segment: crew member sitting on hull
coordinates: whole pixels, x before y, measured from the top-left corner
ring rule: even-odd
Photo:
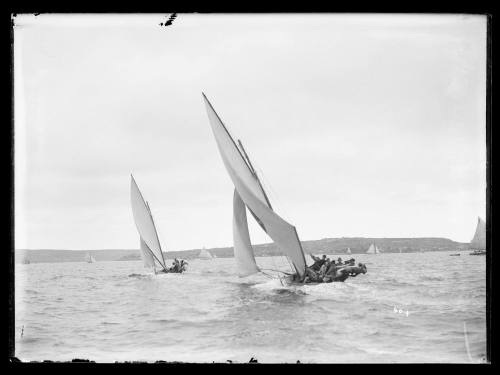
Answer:
[[[322,265],[325,263],[326,259],[326,254],[325,256],[324,254],[322,258],[316,257],[312,254],[310,254],[310,255],[315,262],[308,268],[310,268],[314,271],[319,271]]]
[[[326,260],[320,268],[319,273],[319,275],[321,279],[325,276],[326,272],[330,266],[331,262],[329,258],[326,258]]]

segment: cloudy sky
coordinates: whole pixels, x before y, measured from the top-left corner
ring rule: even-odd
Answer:
[[[165,251],[232,245],[232,183],[223,166],[208,121],[201,94],[202,90],[233,134],[241,138],[265,186],[275,211],[295,226],[302,241],[330,237],[444,237],[468,243],[474,234],[477,216],[485,217],[486,163],[485,130],[486,18],[482,16],[448,15],[285,15],[211,15],[180,14],[170,27],[161,27],[166,15],[17,15],[14,28],[15,90],[15,248],[92,249],[138,247],[139,240],[130,208],[130,172],[134,176],[153,211]],[[253,243],[270,242],[251,218],[251,234]]]

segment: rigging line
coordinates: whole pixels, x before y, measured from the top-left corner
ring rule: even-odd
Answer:
[[[258,163],[255,163],[255,159],[253,164],[255,169],[258,173],[261,178],[266,190],[271,193],[272,198],[274,202],[277,202],[280,209],[280,211],[284,212],[285,216],[290,219],[290,215],[283,202],[279,197],[277,193],[273,188],[265,174],[263,172]]]

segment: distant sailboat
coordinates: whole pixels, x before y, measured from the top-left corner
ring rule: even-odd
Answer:
[[[89,253],[91,252],[88,252],[85,257],[85,261],[88,263],[92,263],[96,262],[95,258]]]
[[[347,254],[351,254],[351,249],[349,248],[347,248],[346,252]]]
[[[204,248],[200,251],[198,258],[206,260],[211,259],[215,258],[214,257],[210,252]]]
[[[379,248],[374,244],[372,243],[366,252],[368,254],[380,254],[381,252]]]
[[[303,250],[295,227],[283,219],[274,211],[258,177],[241,142],[236,143],[204,94],[203,96],[210,124],[222,159],[226,169],[235,187],[233,197],[233,232],[234,254],[240,277],[247,276],[261,271],[257,265],[250,240],[246,212],[246,207],[260,226],[271,238],[284,255],[288,258],[294,269],[293,271],[297,281],[304,281],[306,269],[306,262]],[[294,274],[284,273],[290,276]]]
[[[470,243],[470,249],[474,251],[470,255],[486,255],[486,225],[485,221],[478,217],[478,220],[475,233],[473,238]]]
[[[131,176],[131,202],[134,221],[139,234],[141,255],[145,268],[151,268],[156,274],[158,266],[168,272],[153,217],[148,204],[144,199],[132,175]]]

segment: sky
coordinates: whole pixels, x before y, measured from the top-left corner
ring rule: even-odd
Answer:
[[[44,14],[15,16],[14,36],[15,248],[20,249],[101,249],[138,248],[139,240],[130,205],[130,173],[134,176],[153,213],[164,251],[232,246],[232,184],[219,155],[202,100],[203,91],[231,132],[241,139],[261,179],[275,211],[296,227],[301,241],[333,237],[443,237],[466,243],[473,237],[478,216],[486,217],[486,17],[477,15],[289,14],[179,14],[170,27],[159,26],[170,16],[161,14],[99,15]],[[271,242],[249,214],[250,232],[253,244]]]

